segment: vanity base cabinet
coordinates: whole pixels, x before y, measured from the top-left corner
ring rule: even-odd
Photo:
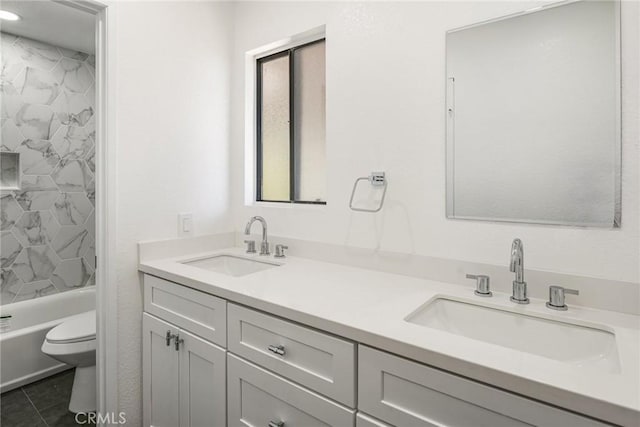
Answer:
[[[316,427],[325,426],[345,427],[354,426],[355,418],[355,410],[347,408],[324,397],[231,354],[228,354],[227,372],[228,426],[233,427],[239,426],[266,427]]]
[[[602,427],[606,425],[596,421],[470,380],[377,350],[361,345],[359,349],[358,396],[358,409],[395,426],[429,427],[436,426],[512,427],[529,425],[555,427]]]
[[[226,425],[226,351],[221,348],[167,322],[145,313],[143,317],[143,425],[158,427],[222,427]],[[174,337],[167,341],[167,334]]]
[[[511,427],[525,426],[560,427],[603,427],[607,424],[382,351],[274,316],[162,279],[144,275],[143,350],[143,426],[148,427],[314,427],[318,426],[353,427]]]

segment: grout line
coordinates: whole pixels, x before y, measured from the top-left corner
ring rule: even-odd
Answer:
[[[75,373],[75,368],[72,368],[67,370],[59,372],[49,377],[47,377],[37,382],[46,382],[56,377],[61,378],[71,375]],[[42,410],[46,410],[54,406],[58,405],[63,402],[57,402],[44,407],[38,408],[37,406],[36,408],[39,412]],[[66,404],[70,403],[67,400]],[[28,394],[25,390],[25,394],[27,394],[28,396]],[[36,406],[35,404],[32,405]]]
[[[24,389],[25,388],[21,388],[21,390],[23,393],[27,398],[29,402],[35,410],[38,415],[46,427],[49,427],[48,423],[46,421],[42,416],[40,412],[33,402],[30,398],[28,394]]]

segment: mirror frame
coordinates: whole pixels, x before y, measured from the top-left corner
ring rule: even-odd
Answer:
[[[533,224],[563,226],[585,228],[621,228],[622,194],[621,175],[622,159],[622,126],[621,117],[622,113],[621,80],[621,0],[599,0],[603,1],[609,1],[614,4],[615,28],[615,64],[616,70],[615,74],[616,102],[617,107],[615,121],[616,134],[614,140],[615,163],[614,214],[612,223],[608,225],[585,225],[573,222],[548,221],[531,219],[507,219],[479,217],[456,216],[454,210],[454,173],[455,169],[453,147],[455,143],[453,121],[449,119],[449,112],[452,108],[453,92],[449,82],[447,66],[448,44],[448,34],[470,29],[476,27],[522,16],[553,8],[567,6],[579,2],[589,0],[568,0],[541,6],[456,28],[446,31],[445,36],[445,117],[446,129],[445,152],[446,177],[445,181],[446,213],[446,219]]]

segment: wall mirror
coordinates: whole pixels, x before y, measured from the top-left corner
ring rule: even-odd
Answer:
[[[544,7],[450,31],[446,34],[447,214],[449,218],[617,228],[620,224],[620,62],[619,1],[573,1]]]

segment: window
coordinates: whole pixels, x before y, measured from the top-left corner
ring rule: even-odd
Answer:
[[[286,50],[257,60],[257,201],[326,204],[325,108],[325,39]]]

